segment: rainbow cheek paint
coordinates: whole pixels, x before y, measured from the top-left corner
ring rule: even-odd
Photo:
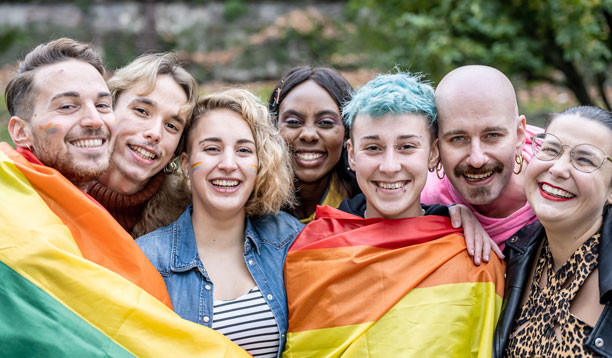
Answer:
[[[38,127],[40,128],[40,129],[48,134],[53,134],[57,132],[61,127],[61,125],[53,122],[51,122],[47,124],[47,125]]]
[[[192,173],[198,169],[202,168],[203,162],[197,162],[195,163],[191,166],[191,171]]]
[[[247,169],[255,173],[259,172],[258,171],[258,166],[256,165],[249,165],[248,164]]]

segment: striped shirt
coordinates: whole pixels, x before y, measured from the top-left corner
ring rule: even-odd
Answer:
[[[257,286],[244,295],[233,300],[224,301],[220,300],[214,300],[213,317],[213,321],[212,328],[221,333],[250,353],[255,358],[276,358],[279,348],[279,334],[278,327],[271,310]]]

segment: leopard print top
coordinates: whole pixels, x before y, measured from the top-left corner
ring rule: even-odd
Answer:
[[[514,330],[509,339],[508,345],[504,353],[504,357],[601,357],[583,346],[592,331],[591,327],[570,313],[570,304],[576,294],[591,272],[596,268],[598,263],[600,234],[598,233],[589,239],[576,250],[569,259],[556,273],[553,269],[553,261],[547,240],[545,240],[537,262],[532,284],[527,302],[521,307],[519,315],[514,324]],[[545,287],[539,286],[544,270],[549,273]],[[559,328],[561,337],[561,342],[555,333],[555,326]]]

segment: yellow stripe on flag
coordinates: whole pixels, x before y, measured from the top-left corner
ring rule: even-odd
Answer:
[[[502,299],[495,293],[495,284],[488,282],[475,283],[460,283],[413,289],[377,321],[373,322],[299,332],[289,333],[283,358],[319,357],[324,358],[340,357],[344,358],[431,357],[492,357],[492,336],[501,307]]]
[[[125,278],[103,267],[83,258],[69,230],[36,193],[27,180],[2,152],[0,152],[0,203],[0,260],[109,337],[128,351],[137,356],[152,357],[169,354],[178,357],[250,357],[250,355],[216,331],[181,318],[159,300]]]

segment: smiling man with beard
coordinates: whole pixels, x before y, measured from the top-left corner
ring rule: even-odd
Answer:
[[[461,203],[469,207],[495,243],[502,248],[505,241],[518,230],[536,219],[526,199],[524,188],[524,168],[532,157],[530,136],[543,130],[527,125],[524,115],[519,115],[515,92],[510,80],[498,70],[487,66],[464,66],[452,71],[444,77],[436,89],[435,100],[439,118],[438,134],[440,154],[440,161],[435,171],[430,174],[421,198],[424,204],[438,203],[443,204]],[[488,253],[484,253],[484,261],[488,260]],[[480,251],[477,243],[476,252]]]
[[[48,166],[57,170],[75,185],[82,189],[94,178],[108,168],[113,142],[112,132],[116,121],[112,109],[112,99],[103,77],[104,71],[101,59],[94,49],[87,45],[68,39],[60,39],[40,46],[28,54],[20,66],[17,76],[10,81],[5,92],[8,110],[11,115],[8,126],[9,132],[18,152],[31,162]]]

